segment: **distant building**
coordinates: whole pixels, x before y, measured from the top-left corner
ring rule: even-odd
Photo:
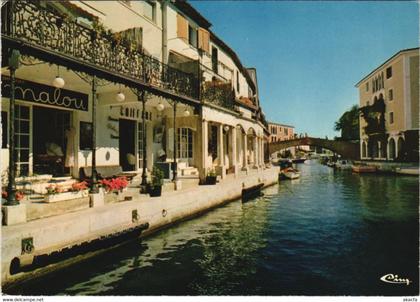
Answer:
[[[269,133],[268,142],[270,143],[274,143],[280,141],[289,140],[294,138],[295,134],[294,126],[293,126],[282,124],[272,122],[268,122],[268,129]],[[294,157],[296,152],[296,147],[292,147],[285,149],[278,153],[282,157],[287,157],[291,156]]]
[[[294,129],[295,127],[293,126],[282,124],[272,122],[268,122],[268,128],[270,133],[269,140],[270,143],[280,141],[292,139],[294,138]]]
[[[356,84],[360,95],[359,103],[361,112],[360,121],[360,154],[362,159],[392,160],[407,161],[418,161],[419,123],[419,48],[401,50],[371,72]]]

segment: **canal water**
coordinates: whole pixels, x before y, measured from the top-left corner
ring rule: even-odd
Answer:
[[[284,181],[263,191],[265,195],[245,203],[238,200],[195,219],[181,223],[144,240],[131,243],[66,269],[10,290],[9,294],[42,295],[417,295],[419,290],[418,267],[419,236],[418,213],[418,178],[386,175],[362,175],[336,171],[312,161],[298,166],[302,173],[300,180]],[[382,282],[380,277],[391,273],[410,280],[409,284],[395,284]]]

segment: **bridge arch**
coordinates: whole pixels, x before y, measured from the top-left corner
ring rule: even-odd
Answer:
[[[292,147],[303,145],[316,146],[328,149],[340,155],[344,158],[349,159],[360,159],[360,145],[357,143],[348,142],[344,141],[338,141],[318,138],[308,137],[303,138],[297,138],[289,140],[274,142],[268,144],[269,155],[270,154]]]

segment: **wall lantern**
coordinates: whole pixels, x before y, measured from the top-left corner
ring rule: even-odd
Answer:
[[[189,109],[185,109],[183,115],[186,117],[190,116],[190,111],[187,110]]]
[[[52,84],[55,88],[59,88],[59,89],[64,87],[65,83],[64,79],[60,77],[59,72],[59,65],[57,68],[57,75],[55,79],[53,80]]]
[[[226,132],[229,131],[229,127],[230,128],[227,124],[226,126],[225,124],[224,129]]]
[[[125,99],[125,95],[122,93],[121,88],[121,84],[119,84],[119,91],[116,95],[115,97],[116,101],[121,102],[123,102]]]
[[[160,101],[159,102],[156,107],[157,111],[159,111],[159,112],[163,111],[165,107],[164,106]]]
[[[123,102],[125,100],[125,96],[120,90],[120,92],[116,94],[116,100],[119,102]]]

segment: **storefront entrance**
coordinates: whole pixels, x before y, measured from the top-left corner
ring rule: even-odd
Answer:
[[[54,176],[65,176],[70,174],[70,167],[74,165],[69,163],[70,157],[74,156],[74,150],[71,150],[71,146],[74,146],[74,141],[69,142],[75,138],[68,134],[71,130],[71,111],[54,109],[36,106],[33,106],[33,172],[36,174],[51,174]],[[67,149],[68,143],[70,148]]]
[[[123,119],[119,119],[119,147],[120,165],[124,171],[134,171],[136,163],[135,150],[135,130],[136,122],[132,120]]]

